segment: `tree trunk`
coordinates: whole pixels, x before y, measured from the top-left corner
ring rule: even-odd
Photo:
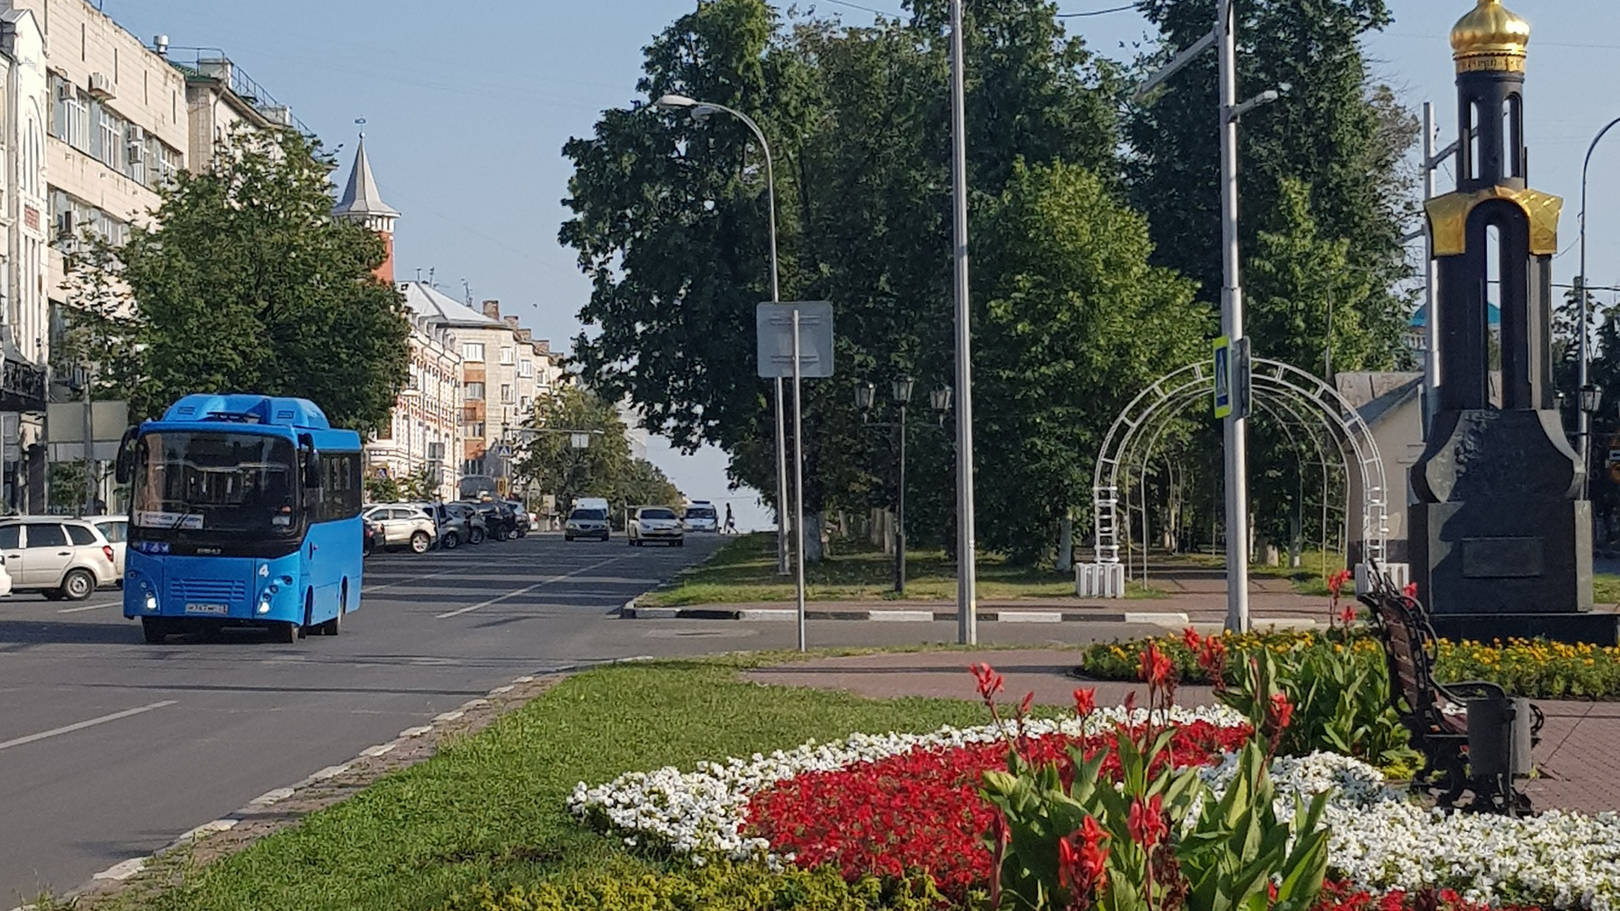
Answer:
[[[804,558],[806,563],[819,563],[825,558],[825,550],[823,538],[824,516],[821,512],[806,515],[804,525],[804,540],[805,554]]]
[[[1074,524],[1072,512],[1061,521],[1058,548],[1056,558],[1056,571],[1067,574],[1072,572],[1074,560]]]

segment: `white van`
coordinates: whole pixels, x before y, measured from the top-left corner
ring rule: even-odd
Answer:
[[[574,509],[584,509],[601,510],[606,516],[611,514],[610,507],[607,499],[603,498],[583,497],[575,498],[572,505]]]

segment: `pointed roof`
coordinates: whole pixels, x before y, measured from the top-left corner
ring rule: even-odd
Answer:
[[[382,199],[371,170],[364,146],[364,136],[362,132],[358,144],[352,169],[345,191],[333,211],[334,215],[373,216],[397,217],[400,213],[387,205]]]

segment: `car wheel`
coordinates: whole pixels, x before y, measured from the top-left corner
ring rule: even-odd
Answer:
[[[81,601],[89,598],[96,588],[96,578],[86,569],[73,569],[67,573],[61,585],[60,594],[62,599],[74,601]]]
[[[673,546],[678,547],[684,547],[684,538],[678,539],[673,542]]]
[[[574,540],[573,536],[565,534],[565,542],[571,542]]]
[[[443,547],[448,550],[455,549],[459,546],[460,542],[458,533],[452,531],[447,533],[443,540]]]
[[[141,621],[144,640],[147,644],[162,644],[166,642],[168,637],[173,631],[172,625],[166,618],[152,617],[142,617]]]
[[[426,532],[418,531],[413,533],[410,539],[410,548],[413,553],[420,554],[427,552],[430,548],[432,543],[430,536]]]
[[[470,530],[469,543],[475,545],[479,545],[484,542],[486,535],[485,530],[476,527]]]

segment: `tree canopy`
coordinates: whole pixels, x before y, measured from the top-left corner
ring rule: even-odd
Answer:
[[[409,325],[396,289],[372,274],[386,255],[382,241],[366,227],[332,219],[329,174],[334,165],[316,142],[290,130],[235,133],[219,147],[211,170],[182,173],[159,191],[161,202],[150,226],[132,226],[128,242],[116,247],[87,241],[70,275],[67,342],[61,355],[65,360],[99,364],[102,392],[129,397],[133,419],[155,416],[180,395],[199,392],[251,392],[308,398],[319,404],[334,424],[367,432],[386,423],[407,374]]]
[[[617,505],[681,505],[684,497],[662,471],[645,459],[632,457],[626,427],[614,406],[591,391],[576,385],[563,386],[557,394],[540,402],[525,429],[527,438],[514,464],[516,475],[557,496],[559,507],[565,509],[580,497],[602,497]]]

